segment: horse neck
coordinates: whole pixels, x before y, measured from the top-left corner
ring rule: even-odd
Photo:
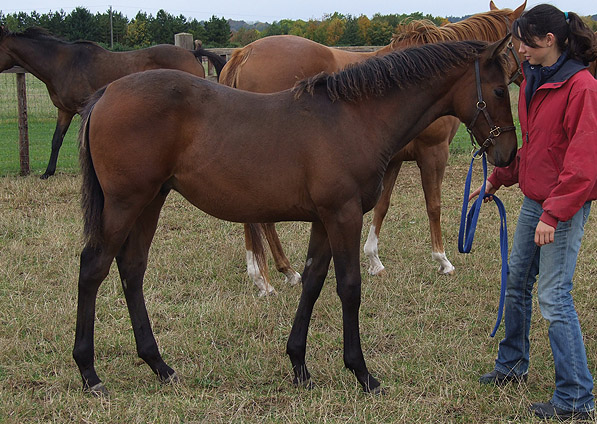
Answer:
[[[384,96],[358,102],[358,119],[372,124],[367,127],[376,127],[377,134],[370,139],[376,139],[380,144],[378,148],[385,160],[389,161],[395,154],[438,118],[454,113],[454,93],[458,91],[455,87],[462,73],[456,72],[449,72],[436,78],[425,86],[412,86],[404,89],[392,88]],[[470,108],[474,107],[473,99]],[[408,108],[403,107],[408,103]]]
[[[47,39],[36,39],[23,37],[16,35],[5,41],[6,45],[5,47],[14,61],[36,77],[45,83],[50,84],[55,77],[61,77],[60,70],[64,68],[64,65],[60,65],[60,61],[64,59],[64,52],[70,50],[68,45],[57,40]]]

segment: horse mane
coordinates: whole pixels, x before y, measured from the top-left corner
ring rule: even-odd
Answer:
[[[509,9],[499,9],[473,15],[461,21],[453,23],[449,23],[439,27],[429,20],[414,20],[397,26],[396,31],[390,44],[391,48],[406,47],[416,45],[449,41],[479,40],[488,41],[494,41],[501,38],[510,31],[510,23],[508,17],[513,11]]]
[[[463,41],[459,42],[445,42],[434,44],[427,44],[394,51],[386,55],[373,57],[363,62],[351,65],[341,71],[331,74],[322,73],[296,83],[293,90],[297,99],[305,92],[312,94],[317,86],[326,86],[328,96],[332,101],[341,100],[353,101],[373,96],[381,96],[391,87],[405,88],[422,82],[429,81],[449,70],[471,61],[479,56],[486,47],[488,43],[480,41]]]
[[[59,43],[72,44],[83,44],[92,45],[100,47],[97,43],[94,42],[81,40],[81,41],[70,42],[60,38],[52,34],[44,28],[38,27],[30,27],[21,32],[13,32],[6,30],[1,33],[0,39],[4,37],[20,37],[40,41],[47,41]]]

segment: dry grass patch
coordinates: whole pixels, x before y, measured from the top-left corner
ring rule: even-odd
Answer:
[[[532,333],[532,369],[527,386],[499,388],[480,387],[477,376],[491,369],[503,327],[494,340],[489,338],[498,305],[500,269],[497,208],[484,205],[471,255],[458,255],[456,245],[463,186],[468,164],[468,157],[456,154],[450,161],[444,186],[443,231],[449,258],[457,268],[455,277],[438,276],[430,254],[428,228],[417,165],[405,164],[382,233],[380,252],[387,271],[383,277],[369,277],[364,259],[361,331],[364,351],[371,373],[380,378],[388,393],[378,397],[363,394],[354,376],[343,368],[341,311],[332,271],[316,305],[309,333],[307,359],[316,387],[311,392],[291,387],[292,371],[284,350],[301,289],[284,285],[282,276],[271,275],[279,295],[262,299],[246,277],[242,226],[210,218],[173,192],[166,202],[150,255],[145,290],[148,309],[163,356],[183,379],[177,386],[161,386],[146,365],[136,357],[132,331],[115,267],[100,289],[97,307],[96,336],[96,366],[112,395],[108,400],[93,399],[82,394],[79,373],[70,355],[74,339],[78,256],[82,247],[78,176],[60,175],[45,182],[35,178],[4,177],[0,179],[0,423],[42,422],[141,423],[217,422],[360,423],[366,422],[445,423],[535,422],[526,414],[529,402],[549,399],[553,384],[553,367],[545,324],[536,308]],[[597,359],[595,289],[597,234],[591,217],[580,258],[574,294],[586,340],[590,366],[594,376]],[[279,235],[293,265],[300,271],[306,254],[309,225],[302,223],[282,223]],[[511,238],[521,199],[517,188],[498,193],[507,206]]]

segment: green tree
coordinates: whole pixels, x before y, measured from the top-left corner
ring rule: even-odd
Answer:
[[[64,23],[66,16],[65,12],[62,10],[59,12],[50,12],[46,14],[41,15],[39,19],[39,26],[46,29],[52,34],[59,37],[66,37],[65,27],[65,23]]]
[[[212,16],[209,21],[205,22],[204,26],[206,31],[206,42],[209,46],[220,47],[224,47],[228,45],[231,35],[230,26],[228,22],[225,18],[217,18],[216,16]]]
[[[79,40],[98,41],[99,37],[99,34],[96,17],[87,9],[82,7],[77,7],[68,15],[64,18],[65,32],[64,36],[69,40],[74,41]]]
[[[203,43],[204,40],[206,40],[207,34],[205,28],[202,23],[194,19],[189,22],[188,32],[192,34],[194,40],[199,40]]]
[[[233,34],[230,40],[230,44],[234,47],[240,47],[245,46],[250,43],[260,38],[260,32],[253,28],[249,29],[241,27],[237,32]]]
[[[338,45],[349,46],[357,46],[366,44],[362,38],[360,34],[358,20],[354,17],[349,15],[346,20],[344,31],[338,42]]]
[[[138,12],[135,18],[127,25],[126,34],[124,39],[125,45],[135,48],[140,48],[149,47],[151,44],[151,38],[149,30],[149,19],[146,13]]]

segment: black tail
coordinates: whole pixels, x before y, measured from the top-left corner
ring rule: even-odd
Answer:
[[[92,110],[97,102],[105,92],[106,86],[95,93],[88,101],[81,115],[82,119],[78,137],[79,139],[79,159],[82,176],[81,199],[81,205],[83,213],[84,227],[84,239],[85,243],[93,247],[98,246],[101,241],[102,227],[101,217],[104,204],[104,195],[95,171],[89,148],[89,124]]]
[[[226,58],[205,49],[198,47],[197,49],[193,50],[193,54],[197,57],[198,60],[201,60],[202,55],[203,56],[207,57],[212,64],[216,70],[217,77],[219,81],[219,75],[226,63]]]

